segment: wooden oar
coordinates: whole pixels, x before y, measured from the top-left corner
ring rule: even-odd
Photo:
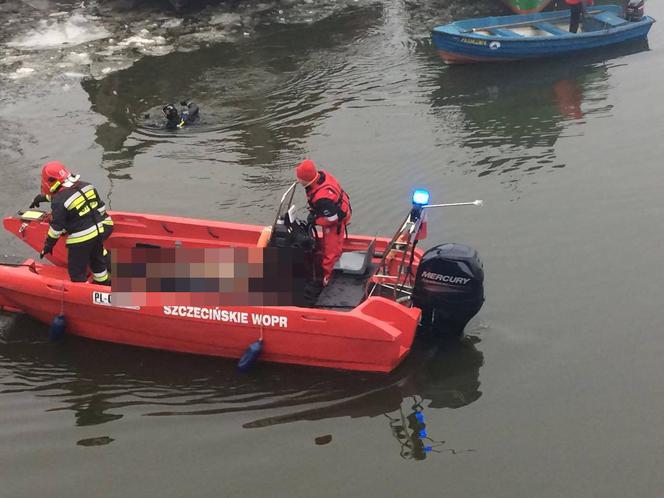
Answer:
[[[474,32],[478,31],[495,29],[500,28],[506,28],[531,25],[540,22],[548,22],[569,19],[569,12],[567,15],[549,18],[534,19],[529,21],[525,21],[513,23],[498,25],[493,25],[468,29],[459,32],[463,33]],[[593,11],[588,11],[588,14],[600,13],[604,10],[595,10]]]

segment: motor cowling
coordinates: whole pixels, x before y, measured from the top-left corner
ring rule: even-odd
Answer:
[[[634,22],[638,22],[643,18],[644,14],[644,0],[629,0],[626,6],[625,16],[628,21]]]
[[[436,332],[457,336],[461,336],[467,323],[481,308],[484,302],[484,272],[482,263],[476,250],[466,245],[453,243],[447,243],[430,248],[423,256],[418,266],[413,294],[413,304],[423,310],[422,325],[431,325]]]

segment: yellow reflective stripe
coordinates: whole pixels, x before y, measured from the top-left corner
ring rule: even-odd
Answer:
[[[107,252],[106,248],[103,248],[103,256],[107,256],[108,254],[108,250]]]
[[[92,239],[96,237],[97,235],[96,230],[95,232],[83,236],[75,237],[68,237],[66,243],[68,245],[84,242]]]
[[[73,200],[71,204],[65,209],[70,210],[75,210],[73,209],[79,210],[84,205],[85,201],[83,197],[79,195],[77,199]],[[98,204],[96,201],[96,197],[93,192],[89,192],[93,195],[89,196],[87,192],[85,195],[91,202],[89,207],[96,208]]]
[[[70,196],[64,203],[64,207],[69,210],[71,209],[70,206],[71,204],[76,203],[75,207],[81,204],[84,200],[81,194],[82,191],[88,199],[96,198],[94,191],[93,185],[87,185],[81,189]]]
[[[102,221],[102,224],[107,225],[113,225],[113,220],[109,217]]]
[[[47,235],[52,238],[56,239],[59,238],[64,231],[65,230],[55,231],[50,225],[49,228]]]
[[[86,205],[77,210],[79,216],[84,216],[90,212],[91,208],[95,209],[97,204],[98,203],[95,202],[91,203],[91,206]]]
[[[77,191],[75,191],[72,195],[65,200],[64,205],[65,208],[69,209],[70,204],[76,199],[81,197],[81,194]]]
[[[97,282],[102,282],[108,280],[109,276],[107,271],[105,269],[103,272],[97,273],[93,273],[93,280]]]
[[[83,242],[87,241],[92,239],[98,235],[104,232],[104,227],[100,224],[98,225],[94,225],[87,229],[77,232],[71,234],[67,239],[66,244],[71,244]]]
[[[103,226],[100,224],[96,224],[98,225],[93,225],[86,229],[76,232],[71,233],[69,237],[77,237],[86,235],[90,233],[98,233],[96,232],[103,233],[104,231]]]
[[[68,206],[65,208],[68,210],[78,209],[84,202],[84,199],[79,195],[77,199],[76,199]]]

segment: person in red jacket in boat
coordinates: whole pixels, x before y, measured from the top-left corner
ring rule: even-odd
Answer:
[[[67,233],[68,272],[72,282],[87,282],[87,268],[91,268],[94,282],[103,285],[111,285],[103,248],[104,235],[108,229],[112,230],[112,221],[106,212],[105,205],[94,186],[79,179],[80,175],[73,175],[61,162],[53,161],[43,165],[41,177],[42,194],[35,197],[30,207],[38,207],[40,203],[50,201],[52,213],[51,222],[40,258],[47,254],[52,254],[53,249],[62,234]]]
[[[569,31],[572,33],[577,33],[581,18],[582,14],[586,14],[585,13],[587,7],[593,5],[593,0],[565,0],[566,4],[570,6],[570,22]]]
[[[296,176],[299,182],[305,189],[309,205],[310,214],[308,218],[308,222],[322,227],[322,237],[320,241],[321,263],[323,275],[322,280],[323,287],[328,284],[332,275],[334,266],[342,253],[343,241],[346,235],[346,227],[351,218],[352,211],[349,197],[334,176],[323,170],[318,170],[312,160],[306,159],[296,167]]]

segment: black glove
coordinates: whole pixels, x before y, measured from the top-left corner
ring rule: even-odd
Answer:
[[[180,100],[180,105],[183,106],[188,106],[191,101],[190,99],[186,99],[181,101]]]
[[[29,206],[29,208],[38,208],[41,202],[47,202],[48,198],[47,200],[46,195],[40,194],[36,196],[35,197],[32,202]]]
[[[315,225],[316,216],[314,212],[312,211],[310,211],[307,217],[307,224],[311,226]]]
[[[53,248],[55,244],[56,243],[51,243],[49,239],[47,239],[41,252],[40,253],[40,259],[44,259],[42,258],[47,254],[51,254],[51,256],[53,252]]]

